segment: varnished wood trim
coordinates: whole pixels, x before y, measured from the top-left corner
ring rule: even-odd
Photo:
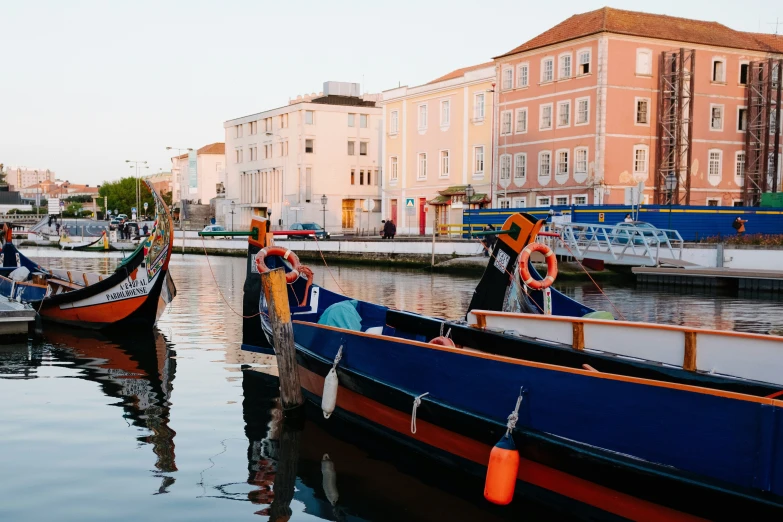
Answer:
[[[85,286],[89,286],[89,284],[90,284],[88,280],[87,275],[86,273],[82,273],[84,284]]]
[[[72,276],[70,271],[65,272],[67,273],[68,281],[73,284]]]
[[[697,340],[697,332],[693,331],[684,331],[685,339],[685,344],[683,364],[683,369],[690,371],[696,371]]]
[[[584,322],[573,322],[573,332],[572,347],[576,350],[583,351],[585,347],[584,338]]]
[[[476,325],[477,327],[482,329],[486,328],[486,317],[482,315],[483,316],[476,316],[477,320],[477,324]]]

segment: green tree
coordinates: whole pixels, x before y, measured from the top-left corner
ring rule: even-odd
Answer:
[[[63,213],[64,216],[69,217],[82,217],[82,211],[83,207],[82,203],[77,202],[73,202],[68,205]]]
[[[99,194],[101,197],[99,204],[103,204],[103,197],[108,197],[108,208],[114,213],[115,209],[124,214],[131,215],[131,210],[136,204],[136,194],[137,180],[133,177],[127,177],[116,181],[108,182],[104,182],[99,189]],[[141,202],[138,212],[144,214],[144,202],[148,202],[148,215],[152,215],[154,211],[154,200],[150,191],[144,182],[139,182],[141,194]]]

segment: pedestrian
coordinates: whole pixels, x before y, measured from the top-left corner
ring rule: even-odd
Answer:
[[[734,221],[731,226],[737,231],[737,235],[740,236],[745,233],[745,223],[749,221],[747,220],[743,220],[739,215]]]
[[[58,223],[55,224],[56,233],[59,237],[60,229],[60,224]]]
[[[393,220],[389,220],[386,224],[390,224],[390,231],[389,229],[390,235],[390,239],[392,239],[393,240],[396,234],[396,226]]]
[[[381,224],[382,223],[380,231],[380,235],[382,239],[386,239],[385,228],[386,230],[386,220],[382,220]]]
[[[630,213],[628,214],[626,214],[624,220],[625,223],[632,223],[633,221],[633,219]]]
[[[484,246],[484,256],[489,257],[490,253],[493,251],[495,243],[498,238],[494,235],[487,235],[482,238],[481,242]],[[493,225],[489,224],[484,227],[483,231],[494,231],[495,229]]]
[[[143,234],[145,237],[148,236],[149,230],[149,228],[147,224],[145,223],[142,230],[143,230]]]

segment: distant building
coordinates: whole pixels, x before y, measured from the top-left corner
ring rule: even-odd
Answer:
[[[21,197],[30,200],[35,199],[36,195],[40,194],[41,199],[48,199],[52,197],[65,199],[70,197],[83,196],[93,197],[98,195],[100,186],[94,186],[79,184],[73,184],[68,181],[63,181],[57,180],[55,181],[48,181],[32,185],[20,190]]]
[[[224,223],[230,223],[233,216],[236,228],[247,226],[252,215],[271,216],[275,227],[284,228],[298,221],[325,223],[328,230],[378,229],[381,219],[380,182],[381,169],[379,149],[382,136],[381,109],[375,106],[379,95],[360,95],[359,83],[325,82],[323,93],[297,97],[285,106],[226,121],[224,125],[226,136],[226,172],[224,208],[229,212],[233,202],[233,215],[224,217]],[[326,196],[325,213],[321,199]]]
[[[158,173],[146,176],[145,179],[151,183],[156,191],[160,194],[171,193],[173,189],[172,176],[172,172],[158,172]]]
[[[384,128],[384,169],[383,189],[384,217],[393,219],[397,226],[398,233],[430,234],[433,226],[439,224],[462,223],[462,211],[470,206],[474,208],[491,202],[492,174],[492,146],[493,116],[495,109],[492,85],[495,80],[495,64],[491,62],[456,70],[425,85],[413,87],[401,87],[382,92]],[[465,196],[467,184],[474,186],[475,194],[468,205]]]
[[[191,152],[172,158],[172,196],[174,202],[185,201],[198,204],[209,204],[210,200],[216,196],[218,184],[223,180],[225,165],[225,143],[213,143]]]
[[[6,175],[6,183],[12,186],[17,190],[31,186],[42,182],[51,181],[55,181],[55,172],[48,169],[42,169],[19,166],[5,166],[4,171]]]
[[[742,203],[744,193],[753,203],[764,183],[770,190],[780,175],[780,150],[775,137],[783,123],[774,99],[780,100],[778,75],[783,51],[783,37],[737,31],[722,24],[607,8],[575,15],[510,51],[495,58],[499,93],[495,170],[497,202],[500,207],[631,203],[633,187],[644,182],[643,202],[728,206]]]

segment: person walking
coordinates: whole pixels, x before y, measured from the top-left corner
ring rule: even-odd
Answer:
[[[495,235],[486,235],[481,240],[484,247],[484,256],[489,258],[491,251],[492,253],[497,238]],[[494,231],[495,229],[492,224],[489,224],[484,227],[483,231]]]
[[[739,217],[738,215],[732,224],[732,227],[737,231],[737,235],[740,236],[744,234],[746,230],[745,229],[745,225],[748,221],[749,220],[744,220]]]
[[[626,214],[624,220],[625,223],[632,223],[633,221],[633,219],[630,213],[628,214]]]
[[[145,223],[142,229],[143,230],[143,234],[145,237],[148,236],[149,230],[149,228],[147,224]]]
[[[386,234],[386,220],[382,220],[382,224],[380,232],[380,235],[382,239],[387,239]]]

